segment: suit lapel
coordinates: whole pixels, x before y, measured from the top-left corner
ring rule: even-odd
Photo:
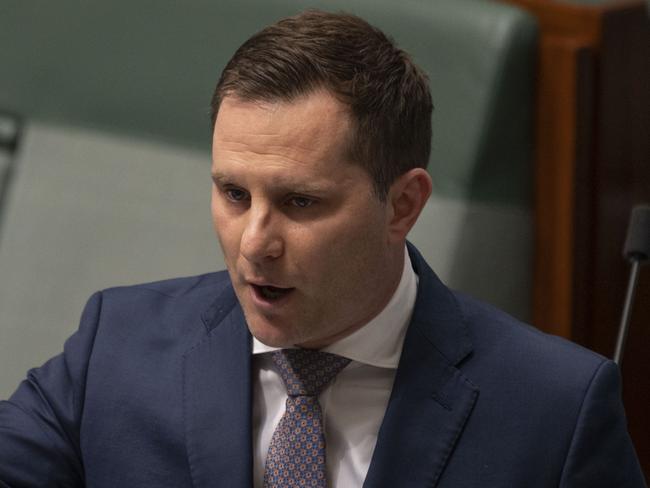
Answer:
[[[478,397],[478,389],[455,367],[471,353],[472,347],[460,312],[452,294],[438,279],[413,247],[409,246],[412,263],[419,277],[418,295],[412,320],[407,333],[390,400],[379,433],[371,464],[363,488],[398,487],[403,488],[436,486]]]
[[[198,488],[221,486],[248,488],[252,485],[251,404],[251,342],[242,311],[237,302],[232,288],[228,287],[202,317],[208,333],[184,355],[184,413],[187,453],[194,486]]]

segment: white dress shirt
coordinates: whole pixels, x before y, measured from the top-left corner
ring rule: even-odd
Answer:
[[[370,322],[350,335],[321,350],[345,357],[352,360],[323,391],[318,397],[323,413],[324,430],[326,438],[326,456],[328,484],[331,488],[348,488],[361,487],[365,479],[375,447],[378,432],[387,406],[400,356],[407,327],[413,311],[417,290],[417,277],[412,268],[407,251],[399,285],[386,307]],[[287,396],[285,387],[280,376],[276,371],[270,353],[278,348],[268,347],[253,337],[253,414],[254,488],[262,488],[265,462],[272,435],[285,410]]]

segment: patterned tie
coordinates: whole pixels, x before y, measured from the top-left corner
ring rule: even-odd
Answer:
[[[264,488],[307,487],[327,488],[325,465],[325,441],[322,422],[322,413],[318,400],[318,395],[351,360],[333,354],[305,349],[286,349],[273,352],[273,359],[278,368],[287,390],[286,410],[273,434],[267,456],[264,477]]]

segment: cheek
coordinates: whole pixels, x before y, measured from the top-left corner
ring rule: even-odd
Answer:
[[[314,251],[313,258],[322,278],[321,282],[327,282],[331,292],[337,294],[361,286],[368,286],[382,266],[385,253],[385,236],[382,230],[382,222],[374,215],[366,215],[362,218],[348,219],[328,229],[323,229],[311,240]]]
[[[212,207],[212,219],[214,230],[227,262],[238,252],[239,240],[239,235],[237,231],[235,223],[216,208],[213,202]]]

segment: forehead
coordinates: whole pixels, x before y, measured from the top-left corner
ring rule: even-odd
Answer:
[[[348,152],[348,143],[351,131],[351,122],[347,107],[326,91],[319,91],[291,101],[257,102],[242,100],[232,96],[225,97],[221,104],[215,124],[213,139],[213,153],[215,164],[222,158],[234,153],[248,152],[252,154],[265,154],[270,157],[283,157],[301,162],[304,158],[315,160],[331,158],[346,159]]]
[[[289,113],[296,117],[311,117],[317,114],[319,117],[318,121],[323,125],[349,123],[349,108],[327,89],[319,89],[289,100],[251,100],[240,98],[235,94],[224,97],[220,105],[215,125],[220,124],[225,127],[236,123],[235,118],[243,118],[247,115],[267,122],[271,116],[278,113]],[[261,117],[262,113],[266,111],[268,118]]]

